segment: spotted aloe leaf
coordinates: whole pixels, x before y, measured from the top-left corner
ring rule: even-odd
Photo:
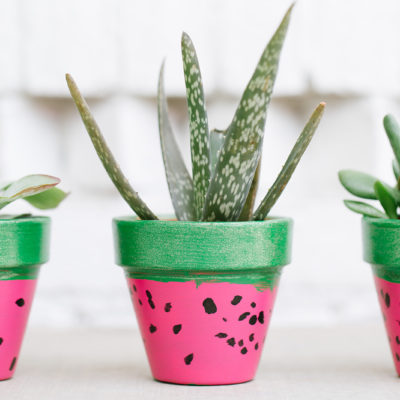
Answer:
[[[0,190],[0,209],[4,207],[14,201],[23,198],[27,199],[29,197],[47,191],[57,185],[60,181],[60,179],[52,176],[39,174],[37,175],[29,175],[22,178],[14,182],[8,184]]]
[[[238,220],[249,192],[250,188],[260,157],[267,111],[271,96],[278,68],[280,55],[287,30],[293,4],[285,15],[280,25],[266,47],[252,76],[243,94],[233,119],[227,130],[226,138],[218,159],[207,193],[202,217],[202,221],[234,221]]]
[[[92,115],[86,102],[73,79],[69,74],[66,74],[66,78],[71,95],[80,114],[83,122],[90,137],[97,153],[105,168],[109,176],[120,193],[125,200],[135,213],[142,219],[149,220],[158,219],[133,189],[119,167],[104,138],[97,123]]]
[[[194,46],[189,36],[183,32],[181,43],[183,65],[187,97],[190,127],[190,136],[192,167],[192,172],[196,213],[196,219],[200,220],[202,213],[205,199],[210,179],[210,156],[209,133],[208,122],[202,81],[199,64]]]
[[[283,191],[291,177],[310,142],[317,128],[322,117],[325,106],[325,103],[320,103],[314,111],[296,142],[280,173],[255,212],[253,216],[253,220],[264,220],[275,203]]]
[[[214,173],[217,162],[221,148],[222,148],[226,135],[226,131],[215,129],[214,129],[210,131],[210,170],[212,174]]]
[[[398,219],[397,210],[397,204],[395,199],[392,194],[383,183],[378,180],[375,182],[374,187],[375,192],[378,199],[385,211],[385,212],[390,219]]]
[[[358,201],[348,200],[344,200],[344,205],[352,211],[366,216],[378,218],[387,218],[387,216],[382,212],[376,208],[366,203]]]
[[[239,217],[239,221],[246,221],[251,220],[253,212],[255,201],[259,184],[259,179],[261,167],[261,157],[260,160],[256,169],[250,189],[245,203],[241,213]]]
[[[192,180],[188,172],[183,159],[176,142],[168,116],[167,103],[164,90],[164,83],[163,79],[164,69],[164,62],[160,71],[158,87],[158,115],[160,139],[161,146],[167,181],[171,198],[177,219],[180,220],[196,220],[196,211],[194,203],[194,192]]]

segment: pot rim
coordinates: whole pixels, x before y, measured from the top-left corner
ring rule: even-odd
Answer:
[[[0,280],[6,269],[31,266],[35,266],[47,262],[49,258],[49,249],[50,227],[51,221],[49,217],[43,216],[32,216],[14,219],[5,219],[0,216]]]
[[[248,269],[261,269],[286,265],[290,262],[291,238],[293,222],[291,218],[281,217],[276,217],[261,221],[215,222],[185,221],[155,220],[140,220],[133,216],[119,217],[113,219],[113,227],[116,263],[122,267],[144,270],[157,270],[206,271],[210,272],[233,271]]]

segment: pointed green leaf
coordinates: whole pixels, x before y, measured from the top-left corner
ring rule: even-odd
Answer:
[[[239,217],[239,221],[248,221],[252,219],[252,216],[256,197],[259,184],[259,179],[261,167],[261,156],[260,159],[254,175],[252,183],[245,203],[242,211]]]
[[[190,127],[190,136],[192,167],[192,172],[196,213],[197,221],[201,218],[204,203],[210,179],[210,153],[209,136],[208,119],[207,115],[202,81],[199,64],[194,46],[189,36],[184,32],[182,36],[181,44],[183,65],[187,97]]]
[[[214,173],[215,167],[216,166],[219,155],[221,149],[225,139],[226,131],[214,129],[210,131],[210,169],[212,174]]]
[[[344,188],[349,192],[355,196],[367,199],[377,199],[376,194],[374,190],[374,185],[377,180],[377,178],[371,175],[361,172],[353,170],[341,170],[338,174],[339,179]]]
[[[22,178],[5,186],[0,192],[0,209],[4,207],[8,204],[16,200],[21,198],[25,198],[29,196],[43,192],[52,188],[57,185],[60,181],[60,179],[52,176],[38,174],[40,175],[29,175]]]
[[[387,218],[387,216],[379,210],[372,206],[366,203],[357,201],[348,200],[344,200],[344,205],[352,211],[361,214],[365,216],[380,218]]]
[[[383,122],[386,133],[389,140],[396,159],[399,164],[400,162],[400,127],[393,115],[388,114],[384,117]]]
[[[31,204],[33,206],[39,209],[53,209],[57,207],[69,194],[56,187],[47,190],[43,192],[30,196],[24,198],[24,200]]]
[[[163,73],[164,69],[164,62],[160,71],[158,87],[158,117],[160,138],[162,153],[169,190],[176,216],[178,220],[188,220],[192,221],[196,220],[196,214],[194,204],[194,193],[192,180],[187,170],[175,139],[173,133],[171,125],[169,120],[167,108],[167,103],[164,91]]]
[[[122,172],[113,155],[108,147],[97,123],[92,115],[86,102],[73,79],[69,74],[66,74],[66,78],[71,95],[80,114],[83,122],[90,137],[97,153],[114,185],[131,208],[141,219],[150,220],[158,219],[133,189]]]
[[[397,181],[399,181],[400,177],[400,168],[399,164],[395,158],[392,162],[392,166],[393,172]]]
[[[398,218],[397,211],[397,205],[396,201],[389,190],[387,190],[386,186],[381,182],[380,181],[376,181],[374,185],[374,189],[377,197],[385,211],[387,215],[390,219],[396,219]]]
[[[319,124],[325,107],[325,103],[320,103],[314,111],[295,144],[281,171],[254,214],[253,220],[264,220],[286,186],[299,162],[302,156],[309,144]]]
[[[285,15],[281,23],[262,54],[256,69],[243,94],[233,119],[227,130],[226,138],[220,153],[215,170],[211,178],[204,207],[202,221],[236,221],[239,217],[247,198],[254,175],[259,161],[267,112],[278,68],[280,54],[287,30],[293,4]]]

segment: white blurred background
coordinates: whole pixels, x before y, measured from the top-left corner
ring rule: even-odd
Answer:
[[[62,187],[72,194],[57,210],[48,213],[53,219],[51,262],[43,267],[31,319],[31,325],[67,327],[93,325],[121,327],[135,324],[128,293],[121,269],[114,265],[111,229],[111,217],[132,213],[110,182],[98,160],[67,90],[64,74],[70,72],[80,87],[123,169],[140,195],[157,214],[172,212],[159,147],[155,95],[159,68],[163,58],[167,56],[166,83],[175,130],[184,155],[189,162],[187,113],[180,53],[180,36],[183,29],[190,34],[198,52],[206,93],[210,126],[222,129],[229,124],[241,94],[263,49],[290,3],[285,0],[218,1],[106,0],[66,1],[38,0],[0,0],[0,179],[13,179],[29,173],[49,173],[63,178]],[[360,218],[343,207],[342,199],[347,196],[337,181],[337,171],[342,168],[354,168],[375,174],[391,182],[391,153],[381,123],[384,114],[390,112],[400,117],[400,25],[398,21],[400,3],[395,0],[363,1],[299,0],[295,8],[283,53],[274,96],[268,115],[259,197],[263,196],[278,172],[308,116],[320,101],[327,101],[326,113],[313,141],[272,214],[294,217],[295,222],[293,263],[285,268],[272,325],[319,325],[380,318],[370,270],[361,257]],[[8,207],[9,212],[36,212],[22,201]]]

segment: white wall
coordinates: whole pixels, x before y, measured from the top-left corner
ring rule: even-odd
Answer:
[[[0,8],[0,179],[11,179],[27,173],[42,172],[58,175],[71,195],[59,209],[49,213],[53,218],[52,261],[43,268],[31,322],[38,325],[73,325],[80,324],[123,325],[134,322],[121,269],[113,265],[111,217],[132,212],[117,195],[96,157],[76,111],[68,95],[64,74],[70,72],[80,86],[121,166],[150,207],[160,214],[172,212],[159,149],[155,100],[158,71],[163,58],[167,56],[166,89],[172,97],[170,105],[177,136],[187,159],[189,155],[183,78],[179,49],[181,31],[188,31],[195,43],[203,73],[211,127],[224,128],[229,122],[241,93],[263,48],[290,2],[286,1],[161,1],[95,0],[59,2],[48,0],[1,0]],[[399,91],[400,85],[399,2],[392,0],[366,1],[298,0],[282,57],[274,98],[268,116],[260,191],[260,197],[269,187],[312,109],[321,100],[327,101],[327,110],[316,136],[275,210],[275,214],[293,216],[296,226],[292,265],[285,269],[274,320],[276,324],[321,324],[361,318],[377,318],[378,312],[369,267],[361,261],[360,218],[345,209],[341,201],[346,195],[338,183],[336,173],[339,168],[358,168],[392,180],[390,166],[392,156],[381,126],[382,116],[389,111],[400,117]],[[27,211],[28,205],[15,203],[8,211]]]

